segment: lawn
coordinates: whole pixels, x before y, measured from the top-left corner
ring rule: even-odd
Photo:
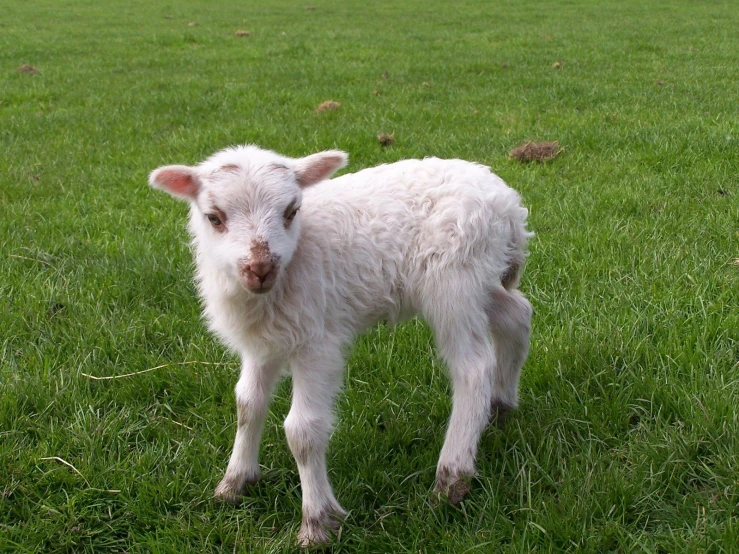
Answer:
[[[521,407],[504,428],[484,432],[472,492],[459,508],[436,500],[430,489],[450,407],[446,372],[434,354],[429,329],[420,321],[373,329],[352,350],[328,464],[337,499],[351,512],[330,552],[564,552],[738,552],[739,543],[739,12],[735,2],[534,0],[444,2],[440,0],[267,2],[33,0],[3,3],[0,30],[0,552],[295,552],[300,515],[299,478],[281,427],[290,403],[289,379],[278,388],[261,448],[264,480],[249,490],[241,508],[217,504],[211,495],[226,466],[234,434],[238,360],[207,333],[200,318],[185,227],[186,206],[148,188],[147,173],[165,163],[193,164],[228,144],[254,143],[295,157],[334,147],[350,152],[349,171],[410,157],[457,157],[485,163],[522,194],[536,233],[522,287],[535,307],[531,352],[521,382]],[[565,150],[553,161],[523,165],[507,154],[525,140],[557,140]],[[341,105],[319,114],[315,108],[328,99]],[[395,134],[393,145],[380,145],[379,133]]]

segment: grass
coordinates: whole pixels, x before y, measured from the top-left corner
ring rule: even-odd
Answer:
[[[147,189],[147,171],[166,163],[195,163],[225,145],[250,142],[296,156],[335,146],[351,153],[350,171],[408,157],[458,157],[484,162],[523,194],[536,235],[522,288],[536,307],[532,349],[521,383],[521,407],[503,430],[491,429],[483,435],[474,490],[460,508],[434,504],[430,489],[449,411],[448,385],[425,326],[416,320],[395,330],[379,327],[359,341],[352,353],[328,465],[338,499],[351,513],[332,552],[736,552],[739,544],[739,252],[739,131],[736,114],[739,73],[739,13],[731,2],[625,1],[380,2],[286,2],[105,2],[36,0],[4,4],[0,28],[0,329],[0,552],[294,552],[300,505],[299,480],[280,426],[289,405],[289,380],[279,388],[265,432],[262,460],[265,478],[237,509],[213,503],[212,491],[225,468],[236,424],[233,393],[238,361],[205,332],[193,288],[183,205]],[[506,153],[527,140],[557,140],[566,150],[546,164],[519,164]],[[103,382],[87,378],[140,372],[166,363],[157,370]],[[317,114],[314,108],[327,99],[342,103],[337,110]],[[375,137],[394,132],[395,143],[384,149]],[[24,63],[36,67],[36,74],[15,71]]]

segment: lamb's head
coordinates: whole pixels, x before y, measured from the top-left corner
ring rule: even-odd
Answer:
[[[300,210],[302,199],[302,189],[322,181],[348,162],[347,154],[340,151],[327,151],[294,160],[253,146],[225,149],[195,167],[176,165],[162,167],[152,172],[149,178],[150,185],[190,202],[190,229],[196,240],[200,254],[208,257],[213,266],[226,277],[237,281],[248,291],[258,294],[271,290],[290,261],[298,244],[300,229]]]

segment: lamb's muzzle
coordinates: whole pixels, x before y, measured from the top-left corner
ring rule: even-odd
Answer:
[[[285,366],[291,367],[293,403],[285,422],[286,439],[299,469],[303,499],[303,521],[297,539],[305,546],[328,542],[346,514],[334,496],[326,471],[326,453],[334,422],[333,407],[341,387],[346,354],[355,336],[380,320],[393,322],[420,314],[433,329],[437,350],[447,364],[453,385],[453,408],[436,472],[435,490],[457,503],[468,493],[480,436],[492,415],[500,416],[518,405],[518,380],[528,351],[532,306],[517,288],[523,270],[529,233],[526,229],[527,210],[521,206],[520,196],[486,167],[461,160],[407,160],[326,180],[347,162],[347,155],[339,151],[323,152],[295,160],[251,146],[222,150],[197,167],[167,166],[152,172],[149,183],[191,203],[190,218],[199,289],[210,328],[242,357],[241,375],[235,389],[238,423],[233,450],[225,475],[215,491],[216,497],[232,502],[238,500],[245,486],[259,479],[259,443],[271,396]]]
[[[241,260],[238,265],[241,282],[246,289],[252,292],[259,294],[265,293],[272,289],[277,277],[279,267],[272,259],[268,258],[250,259]]]

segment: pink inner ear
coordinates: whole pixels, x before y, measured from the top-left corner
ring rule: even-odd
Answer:
[[[199,187],[198,179],[190,172],[179,169],[164,169],[156,175],[156,181],[164,188],[175,194],[188,197],[194,198],[197,194]]]
[[[305,187],[315,184],[328,177],[346,162],[342,156],[336,156],[328,154],[317,154],[306,159],[307,163],[296,172],[297,179],[300,186]]]

